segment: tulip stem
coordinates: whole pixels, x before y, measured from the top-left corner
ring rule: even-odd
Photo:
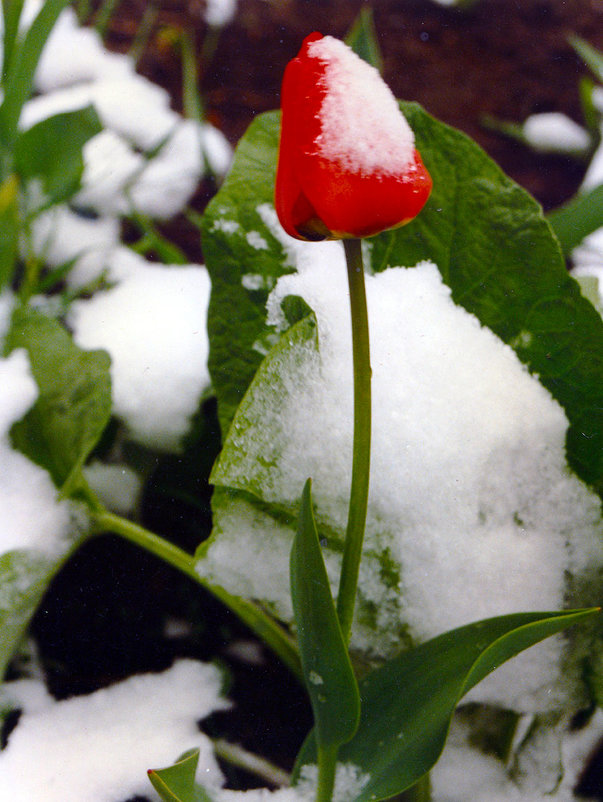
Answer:
[[[349,643],[353,619],[366,518],[369,484],[371,432],[371,376],[368,321],[364,272],[360,239],[347,239],[343,241],[347,266],[351,313],[354,384],[354,417],[352,474],[347,527],[337,603],[337,610],[344,640]]]

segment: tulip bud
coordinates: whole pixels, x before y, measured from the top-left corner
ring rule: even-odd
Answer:
[[[288,234],[299,239],[313,240],[367,237],[407,223],[419,213],[431,191],[432,181],[414,145],[414,136],[393,95],[376,70],[361,59],[341,41],[315,32],[304,39],[299,55],[288,64],[284,75],[281,98],[282,116],[275,203],[280,222]]]

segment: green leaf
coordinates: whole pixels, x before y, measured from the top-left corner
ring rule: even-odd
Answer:
[[[10,70],[11,62],[18,33],[19,20],[21,16],[24,0],[3,0],[2,4],[3,22],[3,62],[2,69],[3,83]]]
[[[211,802],[211,797],[202,787],[195,783],[195,778],[199,757],[199,750],[194,750],[180,759],[176,764],[165,769],[153,770],[148,771],[149,780],[164,802]]]
[[[22,421],[15,424],[11,430],[12,441],[22,453],[49,471],[56,485],[66,493],[70,492],[70,482],[76,479],[82,466],[99,439],[109,419],[111,411],[111,394],[108,355],[102,351],[84,351],[75,345],[67,331],[56,321],[33,309],[20,307],[15,309],[10,330],[5,341],[6,353],[21,347],[27,349],[33,375],[39,388],[39,399]]]
[[[590,158],[600,143],[601,139],[600,123],[601,121],[601,113],[598,109],[595,101],[597,85],[587,75],[580,78],[579,86],[580,102],[582,114],[587,128],[591,137],[591,144],[586,155]]]
[[[261,212],[273,206],[278,130],[278,114],[271,113],[257,117],[236,150],[233,166],[220,191],[208,206],[202,222],[202,236],[206,261],[212,282],[212,290],[208,314],[208,329],[210,337],[209,369],[219,402],[219,418],[223,433],[227,431],[235,411],[260,363],[274,341],[269,339],[272,335],[265,325],[265,302],[278,277],[293,270],[287,264],[286,253],[265,222]],[[256,232],[267,245],[259,249],[249,237],[249,232]]]
[[[97,114],[92,105],[78,110],[61,113],[41,121],[19,135],[15,145],[15,169],[26,180],[40,178],[47,197],[48,205],[60,202],[70,197],[79,187],[84,167],[82,148],[87,141],[103,129]]]
[[[5,145],[11,147],[16,139],[18,122],[24,104],[31,94],[34,74],[43,48],[61,11],[69,4],[69,0],[45,0],[38,14],[27,32],[23,41],[16,47],[12,56],[10,71],[4,78],[5,95],[0,110],[0,141]]]
[[[360,686],[362,710],[360,724],[354,738],[340,748],[339,761],[353,764],[370,777],[355,797],[355,802],[373,802],[393,796],[412,786],[434,765],[442,751],[453,712],[461,698],[482,679],[507,660],[543,639],[585,620],[599,612],[599,608],[559,613],[523,613],[483,620],[443,634],[391,660],[362,680]],[[295,776],[299,777],[301,766],[315,762],[312,739],[308,738],[297,760]]]
[[[319,749],[341,744],[351,739],[358,725],[360,704],[357,684],[337,616],[321,551],[312,508],[311,483],[309,479],[304,486],[300,508],[298,530],[292,546],[290,565],[291,593],[303,671],[314,715],[316,740]]]
[[[603,54],[583,39],[575,35],[569,36],[569,42],[580,57],[599,80],[603,82]]]
[[[288,438],[278,414],[281,405],[290,395],[298,376],[311,376],[320,372],[317,323],[314,314],[307,314],[284,333],[261,365],[238,409],[210,478],[215,488],[212,498],[213,528],[211,537],[202,543],[195,555],[198,569],[214,584],[222,585],[235,594],[259,598],[281,620],[291,621],[288,591],[284,576],[292,542],[297,530],[299,515],[298,497],[294,487],[286,498],[268,491],[274,487],[278,467],[286,458]],[[367,599],[361,586],[356,611],[356,626],[364,628],[372,643],[377,634],[379,646],[391,650],[409,642],[406,626],[397,613],[385,632],[379,622],[385,613],[385,605],[391,612],[400,582],[400,569],[385,549],[365,543],[363,564],[369,575],[381,578],[389,598],[382,608],[376,606],[374,599]],[[330,574],[334,574],[343,545],[344,533],[327,513],[319,522],[323,552]],[[269,582],[241,556],[251,550],[255,555],[254,563],[266,561],[266,571],[283,572],[283,580]],[[231,554],[225,576],[221,560],[213,564],[212,550],[215,546],[221,554]],[[265,595],[267,586],[275,591],[276,598]],[[303,304],[296,310],[300,313],[309,308]]]
[[[603,407],[603,319],[583,296],[577,283],[567,273],[560,248],[536,201],[506,176],[475,143],[463,134],[436,121],[415,104],[401,104],[415,135],[417,146],[434,181],[433,194],[421,214],[407,226],[373,239],[372,268],[377,272],[391,265],[412,265],[425,258],[434,261],[452,292],[453,300],[473,314],[511,347],[565,410],[570,423],[568,438],[568,462],[581,477],[592,482],[600,492],[603,488],[603,475],[594,471],[601,458],[596,441],[589,441],[578,431],[588,409]],[[580,440],[580,461],[575,450],[576,438]]]
[[[378,42],[374,21],[373,9],[367,6],[363,6],[358,15],[345,39],[346,44],[359,56],[368,63],[377,69],[381,74],[383,71],[383,61],[380,48]]]
[[[17,176],[13,174],[5,179],[0,186],[0,292],[11,283],[14,275],[18,253],[19,237],[19,184]]]
[[[509,178],[476,144],[463,134],[430,117],[417,104],[400,104],[414,131],[418,148],[435,182],[432,196],[419,216],[407,226],[370,239],[371,268],[376,273],[390,266],[411,265],[428,258],[436,263],[457,304],[462,305],[514,349],[520,358],[564,407],[571,424],[568,446],[568,461],[581,477],[602,488],[599,446],[580,429],[588,410],[603,407],[603,320],[568,275],[560,248],[537,202]],[[277,278],[293,269],[286,248],[277,241],[269,215],[272,210],[279,130],[279,113],[269,113],[256,118],[239,145],[229,177],[203,217],[203,238],[206,261],[213,282],[209,315],[210,353],[209,366],[218,399],[221,426],[225,432],[264,354],[274,343],[274,332],[266,325],[265,302]],[[262,237],[266,247],[255,247],[250,232]]]
[[[564,254],[568,255],[584,238],[599,228],[603,226],[603,185],[599,185],[589,192],[579,193],[567,203],[548,214],[548,219],[562,247]]]

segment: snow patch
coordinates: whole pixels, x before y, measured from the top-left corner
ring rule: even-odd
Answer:
[[[221,677],[216,667],[183,659],[161,674],[138,675],[87,696],[80,696],[57,702],[18,683],[6,683],[4,690],[18,708],[22,696],[24,711],[15,730],[11,733],[7,747],[0,754],[0,802],[9,802],[15,799],[63,802],[70,800],[81,802],[119,802],[123,799],[149,795],[151,789],[146,770],[171,765],[189,748],[201,749],[198,779],[212,792],[222,784],[222,778],[209,739],[199,731],[196,722],[214,711],[226,709],[229,705],[220,695]]]
[[[110,354],[114,411],[125,423],[133,440],[150,448],[177,452],[210,381],[207,366],[209,344],[206,328],[206,321],[210,290],[209,276],[203,266],[166,266],[147,263],[137,258],[118,285],[87,300],[73,303],[68,318],[76,343],[84,349],[104,348]]]

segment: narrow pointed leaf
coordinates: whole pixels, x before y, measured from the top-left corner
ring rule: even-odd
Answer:
[[[380,48],[378,42],[374,21],[373,9],[366,6],[361,9],[348,34],[345,40],[355,53],[375,68],[381,73],[383,72],[383,61]]]
[[[603,226],[603,185],[599,185],[589,192],[579,194],[573,198],[565,205],[549,213],[548,219],[562,247],[563,251],[567,255],[588,235]]]
[[[69,4],[69,0],[46,0],[42,5],[40,11],[28,30],[22,43],[17,46],[12,56],[9,75],[5,76],[5,98],[0,108],[0,141],[6,145],[12,145],[16,137],[18,123],[22,108],[32,91],[34,74],[44,46],[61,11]]]
[[[303,671],[314,714],[316,738],[319,747],[327,747],[344,743],[352,737],[357,727],[359,718],[359,696],[357,684],[340,628],[320,547],[312,509],[311,483],[308,479],[303,491],[298,528],[291,554],[291,591]]]
[[[398,656],[370,674],[360,684],[362,714],[358,729],[353,739],[342,747],[339,754],[339,761],[352,763],[370,776],[354,802],[374,802],[397,794],[413,785],[435,764],[443,748],[452,714],[462,696],[488,674],[507,660],[541,640],[598,613],[598,608],[558,613],[523,613],[483,620],[446,633]],[[303,765],[315,762],[312,739],[308,738],[298,758],[295,776]]]
[[[569,42],[580,57],[599,80],[603,80],[603,54],[583,39],[575,35],[569,37]]]
[[[16,267],[16,261],[18,253],[19,235],[19,182],[16,174],[10,174],[0,185],[0,293],[11,283]]]
[[[163,769],[149,770],[148,775],[151,783],[164,802],[211,802],[211,796],[195,782],[195,776],[199,759],[199,750],[195,750],[185,756],[174,765]]]
[[[24,0],[5,0],[2,4],[2,10],[4,26],[3,45],[3,61],[2,70],[3,80],[8,75],[14,48],[18,33],[19,21],[24,3]]]

